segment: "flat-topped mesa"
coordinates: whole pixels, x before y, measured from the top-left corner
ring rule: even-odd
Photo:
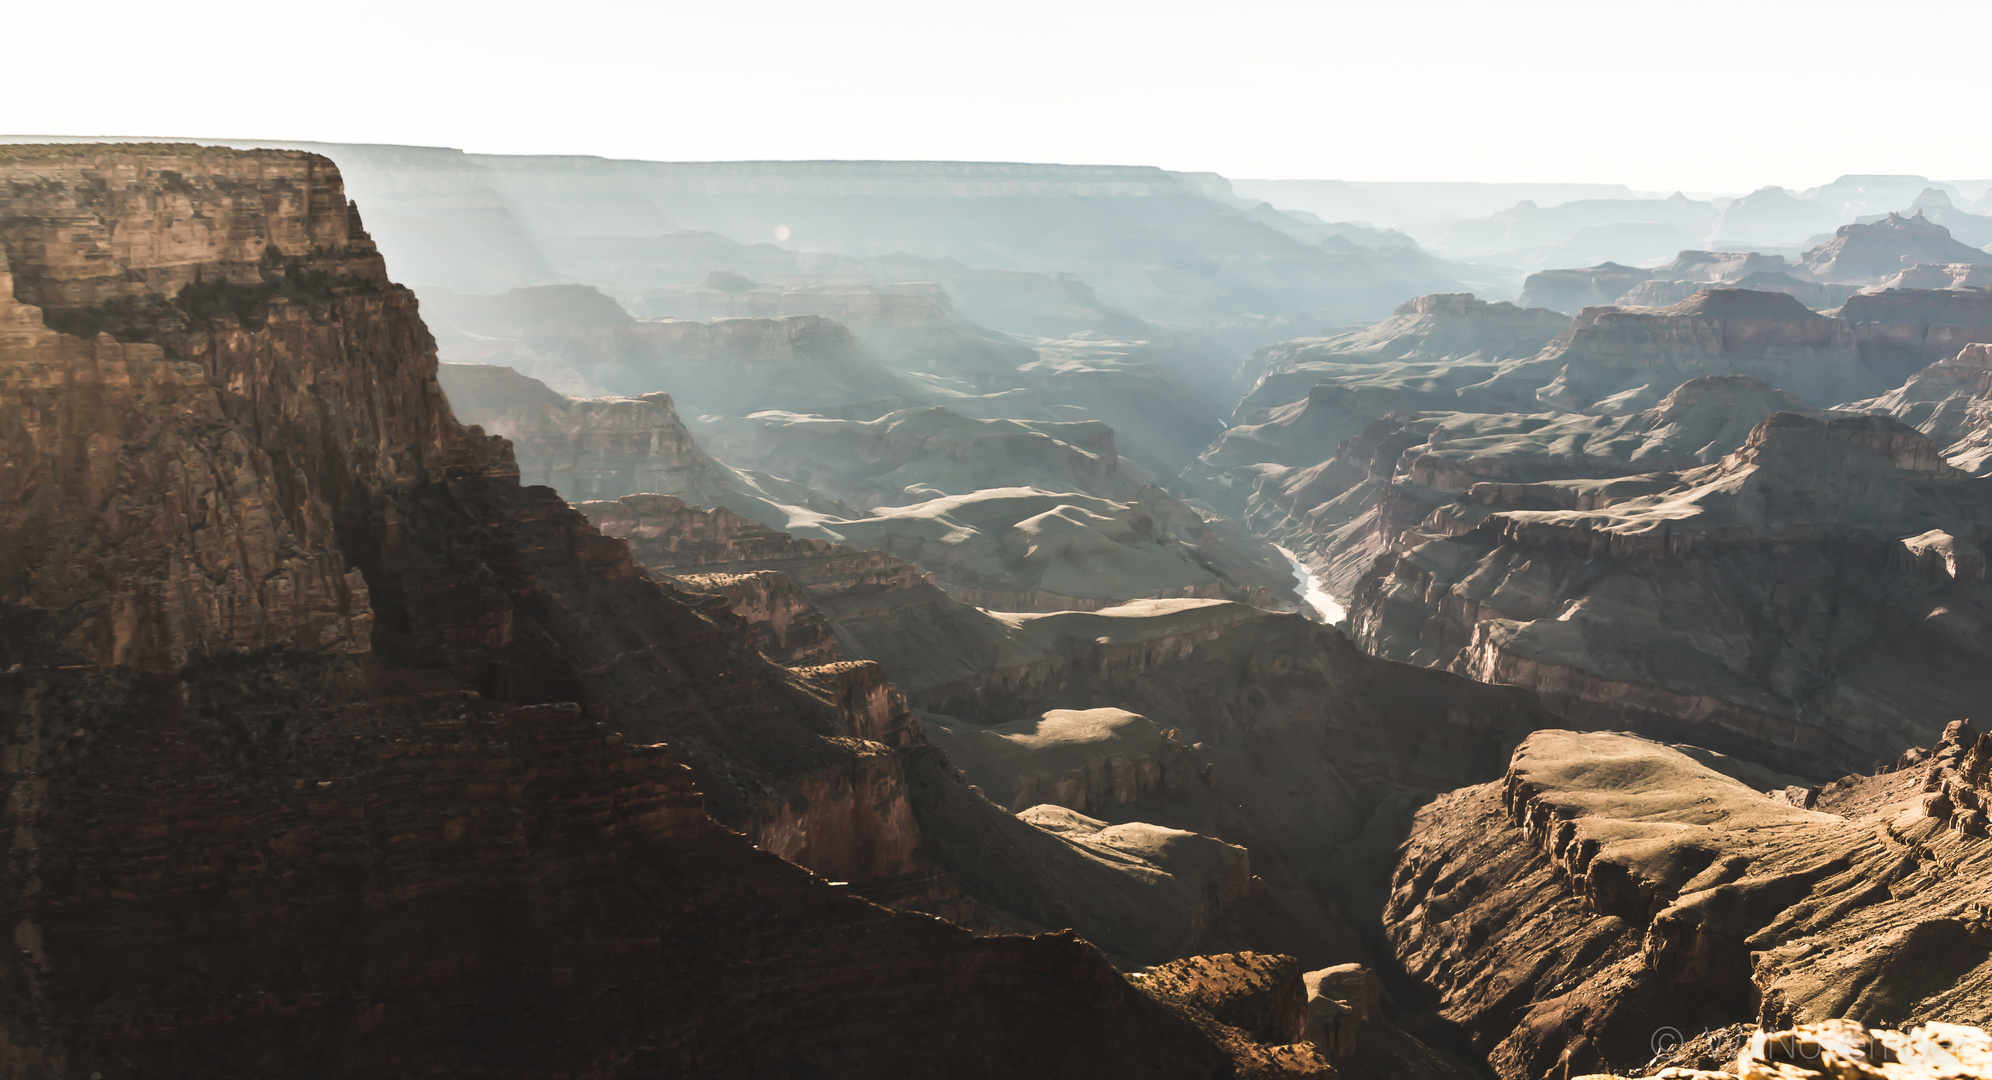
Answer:
[[[1613,303],[1632,288],[1656,276],[1656,272],[1607,262],[1594,267],[1545,270],[1529,275],[1517,303],[1523,307],[1545,308],[1573,315],[1586,307]]]
[[[1217,475],[1244,462],[1273,462],[1304,467],[1320,461],[1338,444],[1385,414],[1434,408],[1442,398],[1446,407],[1498,412],[1526,405],[1536,384],[1484,392],[1507,366],[1536,356],[1569,326],[1569,317],[1547,309],[1477,301],[1468,294],[1437,294],[1405,302],[1391,317],[1373,325],[1331,337],[1303,338],[1267,346],[1251,362],[1265,372],[1233,411],[1235,427],[1222,433],[1198,465],[1219,486],[1249,488],[1250,479],[1243,475]],[[1302,438],[1295,439],[1290,407],[1323,382],[1336,386],[1343,397],[1333,408],[1319,410]]]
[[[1784,272],[1758,271],[1724,282],[1727,287],[1790,295],[1812,310],[1824,310],[1837,307],[1856,291],[1856,286],[1819,283]],[[1671,280],[1655,278],[1635,286],[1617,299],[1616,305],[1624,307],[1667,307],[1688,299],[1711,284],[1695,280]]]
[[[1490,302],[1478,299],[1472,292],[1429,294],[1412,298],[1399,306],[1393,312],[1393,316],[1439,316],[1472,317],[1490,320],[1532,320],[1528,309],[1507,301]]]
[[[672,319],[648,319],[629,324],[625,355],[616,364],[595,368],[590,377],[610,389],[634,392],[668,385],[701,410],[741,415],[768,408],[817,411],[851,402],[891,398],[913,391],[912,384],[871,357],[846,326],[818,315],[793,315],[770,318],[742,317],[720,318],[707,323]]]
[[[1612,355],[1600,348],[1607,342],[1648,343],[1704,353],[1842,348],[1852,347],[1849,327],[1812,311],[1788,294],[1729,288],[1707,288],[1674,305],[1656,309],[1630,310],[1612,306],[1586,307],[1564,334],[1564,341]]]
[[[1928,436],[1891,417],[1875,415],[1841,416],[1823,420],[1787,412],[1774,415],[1761,422],[1732,458],[1737,465],[1776,469],[1786,474],[1817,472],[1841,455],[1832,448],[1839,446],[1851,447],[1887,461],[1905,478],[1962,477],[1962,473],[1945,461],[1939,448]]]
[[[917,585],[930,579],[905,560],[884,551],[861,550],[815,538],[796,537],[720,507],[706,509],[689,505],[676,496],[641,494],[610,501],[587,501],[576,505],[605,534],[626,540],[638,562],[667,573],[745,573],[777,569],[816,594],[831,597],[847,594],[870,594]]]
[[[1863,292],[1850,297],[1835,314],[1854,326],[1858,348],[1867,361],[1899,372],[1898,383],[1925,365],[1954,355],[1967,344],[1992,342],[1992,291],[1971,288],[1889,289],[1877,292]]]
[[[0,244],[14,255],[32,250],[33,261],[13,260],[14,293],[19,302],[40,306],[50,328],[84,337],[107,331],[120,340],[152,342],[176,358],[200,362],[210,381],[227,391],[231,412],[267,440],[337,455],[317,468],[320,480],[345,475],[338,488],[412,481],[481,463],[491,453],[454,422],[435,382],[434,362],[403,362],[432,353],[411,293],[390,281],[383,261],[342,192],[337,168],[320,156],[292,151],[240,152],[156,145],[10,149],[0,162],[18,181],[8,193]],[[331,319],[364,320],[365,330],[333,345]],[[336,346],[343,363],[310,367],[306,350]],[[206,325],[194,327],[186,310],[198,311]]]
[[[1757,377],[1746,375],[1708,375],[1686,381],[1667,394],[1656,407],[1657,416],[1665,420],[1675,420],[1712,405],[1727,405],[1761,398],[1792,403],[1795,399]]]
[[[1757,252],[1681,250],[1672,261],[1654,269],[1652,273],[1658,279],[1692,281],[1710,283],[1731,282],[1755,273],[1781,273],[1791,269],[1783,255],[1765,255]]]
[[[1853,328],[1845,321],[1817,314],[1786,293],[1712,287],[1665,309],[1586,307],[1565,332],[1537,358],[1556,377],[1534,392],[1541,402],[1569,411],[1620,414],[1653,405],[1662,393],[1691,378],[1707,374],[1744,374],[1757,376],[1808,401],[1843,401],[1876,393],[1901,381],[1895,369],[1866,365],[1857,347]]]
[[[1442,293],[1415,297],[1397,306],[1391,317],[1364,329],[1330,337],[1297,339],[1265,347],[1254,359],[1270,376],[1315,360],[1343,358],[1349,361],[1371,361],[1411,357],[1432,358],[1479,353],[1489,358],[1530,356],[1567,324],[1567,317],[1551,311],[1504,302],[1483,302],[1470,293]]]

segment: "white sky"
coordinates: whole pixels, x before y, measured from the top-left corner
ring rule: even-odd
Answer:
[[[1772,183],[1804,188],[1849,172],[1909,172],[1941,179],[1992,177],[1981,85],[1992,43],[1992,2],[1788,0],[1301,2],[1297,0],[1025,0],[972,4],[927,0],[709,0],[699,3],[364,0],[343,4],[15,0],[5,5],[7,42],[0,133],[168,135],[410,143],[501,153],[580,153],[668,160],[903,158],[1131,163],[1218,171],[1235,177],[1623,182],[1642,189],[1741,192]]]

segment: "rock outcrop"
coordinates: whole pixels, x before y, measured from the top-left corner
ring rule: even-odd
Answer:
[[[1958,723],[1933,750],[1910,752],[1902,769],[1772,796],[1737,780],[1742,764],[1689,747],[1674,748],[1623,735],[1540,731],[1521,744],[1505,781],[1446,794],[1420,811],[1401,855],[1385,921],[1409,972],[1428,981],[1443,1015],[1461,1025],[1504,1078],[1632,1069],[1684,1033],[1761,1021],[1767,1030],[1833,1020],[1911,1025],[1941,1016],[1976,1021],[1984,1016],[1987,925],[1979,896],[1992,852],[1955,807],[1961,777],[1979,766],[1978,737]],[[1737,1064],[1760,1060],[1768,1035],[1758,1035]]]
[[[780,285],[756,282],[731,271],[715,271],[697,285],[644,290],[627,298],[631,310],[642,317],[667,317],[703,322],[724,318],[774,319],[814,315],[847,327],[868,352],[893,369],[940,373],[972,381],[1012,375],[1018,368],[1037,359],[1037,353],[1027,345],[974,324],[957,313],[946,289],[936,282],[901,282],[886,286],[863,284]]]
[[[1801,261],[1812,275],[1822,281],[1875,284],[1893,277],[1909,266],[1926,263],[1945,264],[1992,264],[1992,254],[1953,239],[1949,230],[1931,221],[1919,210],[1912,217],[1893,212],[1873,223],[1841,225],[1830,240],[1806,252]]]
[[[1338,633],[1302,619],[1215,600],[1149,600],[1094,612],[996,613],[969,607],[919,579],[863,585],[859,573],[829,570],[858,554],[753,528],[720,545],[683,544],[668,515],[698,512],[635,497],[587,509],[609,532],[628,534],[637,557],[666,575],[728,548],[743,555],[736,567],[785,565],[806,581],[855,659],[874,661],[904,694],[924,733],[980,790],[1036,827],[1128,867],[1130,857],[1167,872],[1159,896],[1215,898],[1193,903],[1190,930],[1155,925],[1151,906],[1112,929],[1081,921],[1099,886],[1075,880],[1067,908],[1048,913],[1029,885],[1065,874],[1051,859],[998,829],[945,783],[920,779],[921,751],[905,754],[926,853],[975,901],[1007,911],[1024,925],[1079,925],[1090,937],[1123,944],[1196,942],[1195,949],[1276,947],[1315,963],[1345,963],[1366,955],[1361,938],[1326,905],[1379,873],[1371,864],[1329,871],[1379,811],[1489,773],[1515,737],[1546,719],[1525,696],[1365,657]],[[1172,852],[1196,853],[1207,838],[1247,849],[1252,887],[1228,892],[1219,862],[1181,862]]]
[[[1822,311],[1839,307],[1859,289],[1855,285],[1821,283],[1782,270],[1753,272],[1721,282],[1726,286],[1750,291],[1782,293],[1791,296],[1810,309]],[[1666,307],[1687,300],[1709,286],[1701,280],[1656,277],[1633,287],[1615,301],[1617,307]]]
[[[1900,372],[1904,378],[1927,365],[1951,357],[1968,344],[1992,342],[1992,292],[1976,289],[1943,288],[1939,289],[1888,289],[1876,292],[1864,292],[1849,298],[1835,314],[1854,327],[1857,346],[1870,365]]]
[[[1903,385],[1879,397],[1849,405],[1850,410],[1887,413],[1931,437],[1954,466],[1977,475],[1986,471],[1992,452],[1992,400],[1992,346],[1979,344],[1963,347],[1956,356],[1934,363],[1909,378]]]
[[[1115,431],[1098,421],[1053,422],[969,417],[943,407],[900,409],[866,421],[777,413],[738,418],[709,418],[699,422],[698,439],[710,452],[725,461],[797,481],[861,510],[923,502],[942,495],[968,495],[987,488],[1030,487],[1128,501],[1142,484],[1122,470]]]
[[[671,396],[661,392],[632,397],[573,398],[553,391],[543,383],[500,365],[440,364],[439,381],[459,417],[511,442],[523,483],[551,486],[569,501],[603,500],[641,493],[672,493],[705,505],[721,505],[778,527],[802,527],[822,516],[849,516],[856,511],[804,485],[731,467],[707,454],[681,421]]]
[[[1573,316],[1588,307],[1613,304],[1635,287],[1656,278],[1657,272],[1607,262],[1593,267],[1543,270],[1529,275],[1517,303],[1523,307],[1542,308]]]
[[[1675,306],[1651,310],[1592,308],[1584,310],[1564,334],[1525,369],[1504,373],[1502,379],[1532,382],[1536,397],[1545,404],[1575,412],[1624,413],[1650,407],[1680,383],[1705,375],[1749,375],[1809,401],[1836,402],[1867,396],[1900,382],[1896,370],[1868,368],[1848,323],[1816,314],[1788,295],[1721,288],[1706,290]]]
[[[1977,698],[1987,600],[1974,560],[1992,516],[1992,490],[1948,465],[1930,439],[1894,420],[1868,416],[1819,420],[1782,412],[1759,424],[1742,448],[1715,464],[1679,473],[1527,484],[1482,483],[1399,543],[1408,550],[1381,558],[1356,590],[1349,617],[1357,635],[1373,652],[1539,689],[1549,706],[1578,723],[1607,722],[1740,754],[1774,755],[1786,770],[1828,776],[1889,759],[1893,748],[1933,738],[1933,718],[1957,714]]]
[[[741,824],[841,878],[897,873],[919,857],[883,819],[907,820],[889,785],[898,757],[853,733],[826,680],[792,673],[757,657],[740,631],[638,570],[627,553],[544,488],[520,487],[506,445],[456,423],[436,382],[433,346],[407,291],[391,283],[328,161],[310,154],[147,146],[0,149],[0,245],[13,279],[0,292],[0,427],[9,493],[0,520],[0,705],[11,851],[3,897],[18,947],[7,962],[6,1070],[22,1076],[160,1072],[500,1073],[517,1076],[918,1072],[943,1055],[974,1074],[1209,1076],[1231,1066],[1223,1047],[1125,983],[1096,949],[1069,935],[979,938],[937,920],[883,910],[751,844],[712,819]]]
[[[1568,326],[1568,317],[1530,304],[1490,303],[1463,293],[1419,296],[1400,305],[1390,318],[1358,331],[1325,338],[1303,338],[1271,345],[1256,354],[1250,365],[1258,373],[1254,387],[1234,413],[1234,422],[1249,423],[1263,419],[1263,411],[1298,399],[1323,378],[1358,373],[1365,366],[1406,369],[1439,380],[1462,362],[1491,362],[1532,356]],[[1453,390],[1473,380],[1450,380],[1444,388]]]
[[[1811,309],[1821,310],[1836,307],[1860,287],[1854,284],[1837,284],[1815,279],[1807,265],[1790,263],[1782,256],[1749,251],[1682,250],[1672,261],[1645,271],[1608,262],[1598,267],[1543,271],[1528,277],[1522,301],[1576,314],[1592,306],[1665,307],[1677,304],[1712,286],[1789,294]]]
[[[706,322],[669,318],[636,319],[612,298],[588,286],[560,285],[522,289],[495,296],[470,296],[430,289],[425,306],[436,320],[443,356],[454,363],[504,363],[566,392],[584,395],[672,392],[693,411],[740,415],[765,409],[823,413],[861,402],[892,399],[918,391],[916,386],[872,356],[844,325],[818,315],[719,318]]]
[[[1330,594],[1347,597],[1378,555],[1423,541],[1418,531],[1433,514],[1480,483],[1518,485],[1581,478],[1607,478],[1704,466],[1741,447],[1757,423],[1778,412],[1806,410],[1805,403],[1748,376],[1710,376],[1684,382],[1653,408],[1632,415],[1419,413],[1387,417],[1339,448],[1333,457],[1308,469],[1264,470],[1248,503],[1246,521],[1284,543],[1320,573]]]
[[[1151,485],[1128,503],[1028,488],[994,488],[902,507],[882,508],[868,517],[824,522],[818,527],[852,546],[893,552],[927,571],[950,595],[978,607],[1009,611],[1091,610],[1153,597],[1204,597],[1232,599],[1279,611],[1297,607],[1292,578],[1275,550],[1228,521],[1211,519]]]

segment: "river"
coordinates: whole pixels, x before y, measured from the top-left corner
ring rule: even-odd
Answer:
[[[1327,592],[1314,572],[1299,560],[1291,550],[1279,545],[1273,545],[1287,560],[1298,584],[1303,585],[1303,600],[1324,623],[1335,624],[1342,622],[1346,616],[1346,608]]]

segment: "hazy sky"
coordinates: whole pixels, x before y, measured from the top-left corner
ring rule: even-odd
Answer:
[[[353,3],[97,1],[86,6],[32,0],[7,6],[6,91],[0,95],[0,133],[253,137],[446,145],[496,153],[578,153],[671,160],[905,158],[1135,163],[1271,178],[1611,181],[1660,190],[1742,191],[1773,183],[1802,188],[1848,172],[1913,172],[1941,179],[1992,176],[1979,87],[1992,34],[1992,3],[1739,0],[1664,2],[1386,2],[1031,0],[973,4],[928,0],[713,0],[703,3],[363,0]]]

